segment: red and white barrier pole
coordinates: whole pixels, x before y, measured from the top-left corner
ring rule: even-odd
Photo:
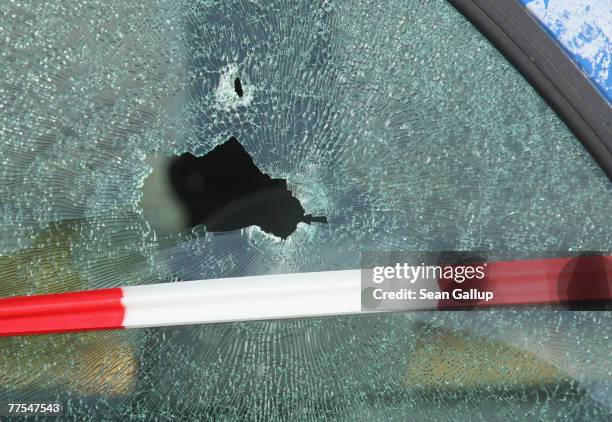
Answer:
[[[361,313],[361,270],[333,271],[215,279],[126,287],[76,292],[6,298],[0,299],[0,336],[52,333],[91,330],[150,327],[236,321],[291,318]],[[492,300],[485,302],[467,302],[443,300],[426,303],[416,301],[414,309],[435,309],[507,305],[556,303],[569,301],[610,300],[612,289],[612,256],[600,257],[582,257],[582,268],[570,268],[573,258],[562,258],[488,263],[484,284],[473,286],[493,292]],[[572,282],[578,281],[580,288],[568,290],[563,284],[565,272],[571,274]],[[444,292],[449,286],[441,281],[429,288]],[[589,259],[593,259],[593,266],[589,266]]]

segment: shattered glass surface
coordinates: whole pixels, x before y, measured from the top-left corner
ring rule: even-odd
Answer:
[[[0,270],[0,295],[6,296],[217,277],[358,268],[361,250],[611,250],[612,185],[574,136],[527,83],[463,17],[444,1],[379,2],[365,0],[270,2],[234,1],[94,1],[46,2],[10,0],[0,6]],[[0,339],[0,400],[48,398],[64,403],[68,415],[79,420],[133,416],[144,420],[176,416],[219,419],[458,420],[466,418],[488,420],[609,420],[612,412],[610,312],[578,312],[543,307],[466,312],[411,313],[243,323]],[[254,227],[226,234],[209,234],[203,226],[181,231],[172,224],[174,212],[161,195],[145,195],[157,157],[184,154],[203,155],[234,135],[267,175],[285,180],[308,214],[326,216],[329,224],[301,225],[285,242]],[[235,96],[233,80],[240,77],[245,95]]]

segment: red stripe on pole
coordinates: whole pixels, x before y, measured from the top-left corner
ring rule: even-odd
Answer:
[[[125,312],[121,299],[123,295],[121,287],[97,290],[32,296],[13,297],[0,299],[0,336],[51,333],[87,330],[114,329],[122,328]]]
[[[439,290],[450,293],[456,289],[465,291],[488,292],[494,294],[488,301],[476,296],[458,300],[453,298],[438,301],[437,306],[442,309],[505,305],[576,302],[590,301],[589,306],[598,301],[605,301],[606,307],[612,298],[612,256],[578,256],[580,257],[499,262],[487,263],[483,280],[471,279],[459,284],[453,280],[439,280]],[[124,291],[120,288],[0,299],[0,336],[123,328],[126,314],[122,301]],[[134,303],[141,308],[169,305],[172,309],[180,309],[181,300],[192,301],[182,296],[171,296],[168,303],[161,303],[155,295],[151,298],[146,294],[151,286],[134,286],[128,295],[138,296],[140,291],[143,295],[141,300]],[[202,286],[207,286],[199,294],[206,295],[208,291],[215,295],[214,280],[202,280]],[[193,315],[184,321],[211,321],[210,314],[202,320]],[[360,281],[356,277],[354,294],[359,295]],[[155,319],[156,325],[165,325],[165,320]],[[263,319],[269,316],[265,311],[260,310]],[[174,285],[173,289],[182,288],[179,283]],[[295,317],[290,312],[282,317]],[[140,325],[148,321],[137,321]],[[479,264],[470,262],[471,267]],[[161,293],[165,288],[158,286]],[[328,272],[329,276],[333,277],[333,272]],[[149,309],[154,314],[157,309]]]
[[[481,292],[493,292],[493,299],[486,301],[478,299],[472,300],[457,300],[453,298],[439,302],[438,308],[459,308],[463,307],[552,303],[568,303],[586,301],[610,301],[612,297],[612,256],[580,256],[566,258],[513,261],[488,263],[485,270],[485,278],[481,280],[475,279],[459,284],[451,280],[439,280],[441,290],[450,292],[458,288],[464,290],[475,289]]]

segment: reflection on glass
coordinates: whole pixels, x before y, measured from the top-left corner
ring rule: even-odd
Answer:
[[[612,189],[605,176],[560,120],[494,48],[444,1],[383,3],[365,0],[270,2],[192,0],[171,2],[9,3],[0,16],[3,38],[0,53],[0,290],[3,296],[214,277],[357,268],[361,250],[607,250],[611,249]],[[414,313],[229,324],[208,326],[0,339],[0,399],[45,397],[60,401],[74,418],[105,417],[254,419],[416,419],[553,420],[569,415],[578,419],[607,420],[611,414],[610,312],[573,312],[550,308],[523,308],[472,312]],[[284,180],[307,214],[327,217],[328,224],[302,224],[284,241],[254,226],[224,234],[206,232],[205,225],[183,230],[182,211],[166,181],[164,158],[189,152],[200,157],[235,136],[264,174]]]

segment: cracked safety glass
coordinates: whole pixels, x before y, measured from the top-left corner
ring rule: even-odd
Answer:
[[[1,297],[204,279],[359,268],[362,251],[521,250],[599,251],[612,249],[612,185],[587,151],[530,85],[470,23],[445,1],[380,2],[367,0],[285,1],[90,1],[46,2],[5,0],[0,8],[0,289]],[[544,305],[457,312],[407,312],[0,338],[0,401],[33,400],[62,403],[65,417],[81,420],[172,420],[524,420],[609,420],[612,414],[611,319],[610,311],[576,311]]]

